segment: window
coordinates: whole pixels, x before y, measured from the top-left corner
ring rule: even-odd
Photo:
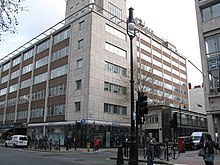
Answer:
[[[76,83],[76,90],[80,90],[81,88],[81,80],[77,80]]]
[[[51,60],[52,62],[56,60],[61,59],[63,57],[67,56],[69,53],[69,46],[68,46],[64,48],[52,53],[52,58],[51,56],[52,59]]]
[[[44,107],[41,107],[37,108],[31,109],[31,116],[29,117],[33,118],[37,118],[45,116],[44,115]]]
[[[218,3],[216,4],[206,8],[202,9],[202,15],[203,21],[207,21],[215,18],[220,16],[220,3]]]
[[[2,76],[1,83],[4,83],[8,81],[9,80],[9,76],[7,75],[3,77]]]
[[[38,45],[37,46],[37,53],[39,53],[49,48],[50,46],[50,40],[48,39],[49,40],[45,41],[42,43]]]
[[[64,65],[55,69],[51,70],[51,77],[50,78],[52,79],[63,75],[67,74],[68,67],[66,66],[68,65]]]
[[[30,64],[22,68],[22,75],[32,71],[33,65],[34,64]]]
[[[18,57],[14,59],[13,59],[12,63],[12,67],[19,64],[21,61],[21,56]]]
[[[10,113],[6,113],[6,121],[14,120],[15,114],[16,113],[12,112]]]
[[[3,66],[3,71],[2,69],[3,72],[9,69],[10,67],[10,62],[4,65]]]
[[[53,41],[53,45],[54,45],[66,39],[70,36],[70,29],[66,29],[66,30],[59,33],[54,36]]]
[[[32,85],[32,79],[29,79],[22,81],[20,85],[20,89],[22,89],[28,87]]]
[[[127,107],[116,105],[104,103],[104,113],[108,113],[120,115],[127,115]]]
[[[27,110],[23,111],[18,111],[17,114],[17,119],[27,119],[27,114],[28,114]]]
[[[117,73],[123,76],[127,76],[127,69],[116,65],[105,61],[105,69],[112,72]]]
[[[81,102],[75,102],[75,109],[76,111],[80,111],[81,109]]]
[[[114,84],[107,82],[105,82],[104,86],[104,90],[107,91],[120,94],[126,94],[127,92],[127,88],[125,87]]]
[[[210,54],[212,53],[219,52],[220,50],[220,34],[215,34],[217,35],[210,36],[205,38],[206,52],[206,54]]]
[[[11,73],[11,80],[19,76],[20,70],[16,70],[18,71],[15,71]]]
[[[122,19],[122,10],[111,3],[109,3],[109,11],[110,15],[109,13],[109,19],[113,21],[113,22],[120,23]]]
[[[66,94],[66,84],[62,84],[57,86],[51,87],[50,86],[49,93],[49,97],[52,97],[61,95]]]
[[[39,91],[32,93],[32,99],[33,101],[43,99],[45,98],[45,92],[46,91],[42,90],[40,91]]]
[[[13,99],[8,99],[7,104],[8,108],[10,106],[12,106],[16,105],[17,98],[11,98]]]
[[[83,67],[83,59],[79,59],[78,61],[77,59],[77,69],[79,69]]]
[[[36,69],[48,64],[48,56],[47,56],[43,58],[38,60],[39,61],[36,61],[35,69],[36,67]]]
[[[31,49],[31,50],[25,53],[24,52],[23,59],[24,61],[32,57],[34,53],[34,49]]]
[[[57,105],[52,105],[48,107],[48,111],[47,115],[50,116],[60,115],[64,115],[65,113],[65,105],[63,104],[59,104]]]
[[[17,91],[18,88],[18,84],[14,84],[13,86],[12,84],[9,88],[9,93]]]
[[[47,72],[42,74],[41,74],[34,77],[34,84],[37,84],[43,82],[47,80],[48,73]]]
[[[106,24],[106,26],[105,30],[109,33],[125,41],[126,39],[126,35],[118,30]]]
[[[3,121],[4,114],[0,114],[0,121]]]
[[[105,45],[105,50],[106,50],[110,52],[115,54],[124,58],[127,58],[127,52],[126,51],[111,44],[106,42]]]
[[[6,101],[0,101],[0,108],[4,108],[5,107]]]
[[[84,39],[82,39],[78,41],[78,49],[80,49],[84,47]]]
[[[18,103],[20,104],[27,103],[29,102],[30,95],[29,94],[20,96],[19,97]]]
[[[79,30],[83,30],[85,27],[85,21],[84,20],[80,22],[79,23]]]
[[[0,92],[0,96],[5,95],[7,92],[7,88],[3,88],[5,89],[1,89]]]

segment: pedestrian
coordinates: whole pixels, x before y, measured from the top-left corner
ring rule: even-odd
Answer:
[[[95,145],[95,151],[98,151],[100,145],[100,141],[97,136],[94,143]]]
[[[152,135],[152,133],[147,134],[150,136],[146,138],[145,143],[146,148],[147,160],[147,164],[149,165],[153,165],[154,155],[154,145],[156,144],[156,140],[155,139]]]
[[[219,151],[219,149],[216,142],[213,141],[211,136],[210,134],[206,134],[205,137],[204,142],[204,146],[203,146],[205,153],[205,157],[204,155],[203,159],[205,163],[205,165],[214,165],[214,149],[218,149]]]
[[[76,137],[73,138],[74,148],[76,152],[77,146],[75,145],[77,145],[76,141]]]

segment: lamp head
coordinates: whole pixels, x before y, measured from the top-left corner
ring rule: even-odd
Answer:
[[[134,23],[133,22],[129,22],[131,23],[128,23],[128,30],[131,31],[135,31],[135,27],[136,28]]]

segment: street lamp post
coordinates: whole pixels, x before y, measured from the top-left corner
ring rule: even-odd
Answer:
[[[133,45],[132,41],[135,36],[136,36],[136,32],[133,15],[133,8],[129,8],[129,17],[127,23],[127,33],[130,39],[130,76],[131,94],[131,129],[130,134],[131,132],[130,139],[130,148],[129,161],[129,165],[138,165],[138,155],[137,140],[135,132],[135,120],[136,118],[134,108],[134,85],[133,68]],[[136,125],[137,127],[137,122]]]

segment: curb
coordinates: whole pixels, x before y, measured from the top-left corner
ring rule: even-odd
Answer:
[[[172,162],[164,161],[160,160],[162,161],[154,160],[153,163],[156,164],[160,164],[173,165],[173,163]],[[141,159],[139,159],[138,162],[142,162],[147,163],[147,160]],[[110,159],[115,160],[117,160],[117,157],[110,157]],[[129,158],[125,157],[124,156],[124,161],[129,161]]]

